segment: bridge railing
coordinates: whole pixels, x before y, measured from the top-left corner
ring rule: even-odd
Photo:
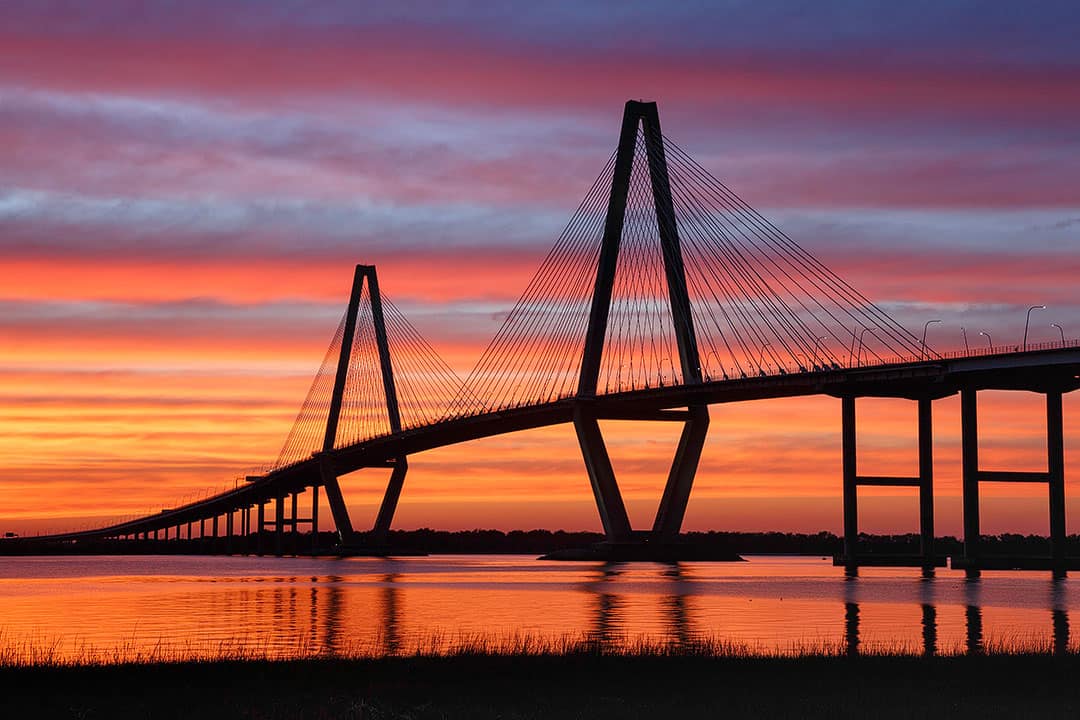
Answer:
[[[703,362],[702,371],[706,381],[714,382],[729,379],[743,379],[751,377],[767,377],[846,369],[869,368],[908,364],[937,360],[948,360],[1060,349],[1072,347],[1080,347],[1080,339],[1067,339],[1063,341],[1049,341],[1024,345],[1019,343],[1003,344],[952,351],[940,352],[929,350],[923,355],[890,356],[883,358],[849,358],[846,363],[820,363],[810,362],[801,366],[796,364],[768,362],[763,363],[772,372],[760,372],[754,375],[742,374],[728,374],[722,368],[720,372]],[[671,383],[659,385],[661,387],[670,387]]]

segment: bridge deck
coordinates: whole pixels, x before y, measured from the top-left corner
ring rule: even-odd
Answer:
[[[1080,347],[1059,347],[1017,352],[896,363],[883,365],[720,380],[706,380],[700,384],[651,388],[587,398],[568,398],[547,403],[502,409],[471,416],[452,418],[376,438],[283,467],[237,489],[178,508],[99,529],[34,538],[35,542],[91,539],[160,530],[249,507],[320,483],[320,462],[329,459],[339,475],[367,467],[383,467],[392,459],[482,438],[571,422],[576,405],[587,405],[599,418],[630,419],[638,416],[656,420],[656,412],[691,406],[817,395],[862,397],[943,398],[965,389],[1001,389],[1043,392],[1051,388],[1069,392],[1080,386]]]

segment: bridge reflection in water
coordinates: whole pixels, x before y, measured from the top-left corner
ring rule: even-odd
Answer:
[[[587,641],[611,650],[645,642],[693,651],[703,645],[727,652],[756,653],[798,652],[944,654],[1026,649],[1063,653],[1070,645],[1070,612],[1080,605],[1080,587],[1069,580],[1016,572],[970,579],[958,571],[938,571],[934,577],[922,577],[916,569],[872,569],[853,577],[823,560],[800,558],[755,558],[745,563],[539,563],[528,557],[464,556],[402,560],[286,560],[235,558],[159,558],[153,574],[134,559],[117,559],[113,567],[102,568],[103,559],[57,558],[45,569],[40,560],[6,560],[7,577],[0,580],[0,630],[7,646],[53,645],[61,655],[78,655],[90,647],[141,657],[156,651],[191,657],[237,652],[277,656],[440,652],[477,642],[491,648]]]

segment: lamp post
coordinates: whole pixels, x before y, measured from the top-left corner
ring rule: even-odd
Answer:
[[[866,332],[870,330],[877,329],[876,326],[869,326],[862,329],[859,335],[858,348],[855,359],[856,361],[856,366],[861,366],[861,350],[863,346],[863,339]]]
[[[990,334],[984,331],[980,331],[980,335],[987,337],[988,341],[988,345],[991,351],[993,348],[992,339]]]
[[[926,343],[925,343],[927,332],[928,327],[930,324],[941,323],[942,321],[938,319],[927,320],[924,324],[924,329],[920,345],[921,345],[921,359],[925,359],[926,355]]]
[[[1062,328],[1059,324],[1055,323],[1050,323],[1050,326],[1058,329],[1061,337],[1062,348],[1065,344],[1065,340],[1064,333]]]
[[[664,387],[664,378],[663,374],[664,370],[664,362],[666,361],[671,366],[672,372],[672,385],[676,384],[677,377],[676,379],[673,363],[669,357],[665,356],[660,360],[658,370],[660,387]]]
[[[756,364],[759,370],[759,374],[763,373],[762,364],[766,348],[771,345],[771,341],[767,341],[762,345],[760,354]]]
[[[708,357],[715,359],[717,366],[721,369],[721,374],[724,380],[729,380],[728,376],[722,362],[719,357],[718,353],[715,350],[709,353]]]
[[[965,353],[970,355],[970,350],[966,333],[966,329],[961,325],[961,330],[965,346]]]
[[[1027,311],[1026,315],[1024,335],[1023,344],[1023,349],[1026,351],[1027,338],[1031,312],[1036,309],[1046,309],[1046,305],[1036,305],[1030,307]]]
[[[815,344],[812,352],[814,356],[815,363],[816,363],[824,368],[825,363],[821,360],[821,356],[817,353],[820,347],[823,340],[826,340],[831,336],[827,335],[823,335],[821,336],[817,336],[815,340]]]

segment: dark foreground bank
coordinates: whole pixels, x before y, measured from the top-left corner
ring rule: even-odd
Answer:
[[[0,669],[0,717],[97,718],[641,718],[673,717],[782,718],[874,717],[879,718],[1022,718],[1077,717],[1080,712],[1080,656],[1004,655],[925,658],[893,657],[718,658],[580,654],[565,656],[481,656],[389,658],[370,660],[230,661],[123,666]]]

